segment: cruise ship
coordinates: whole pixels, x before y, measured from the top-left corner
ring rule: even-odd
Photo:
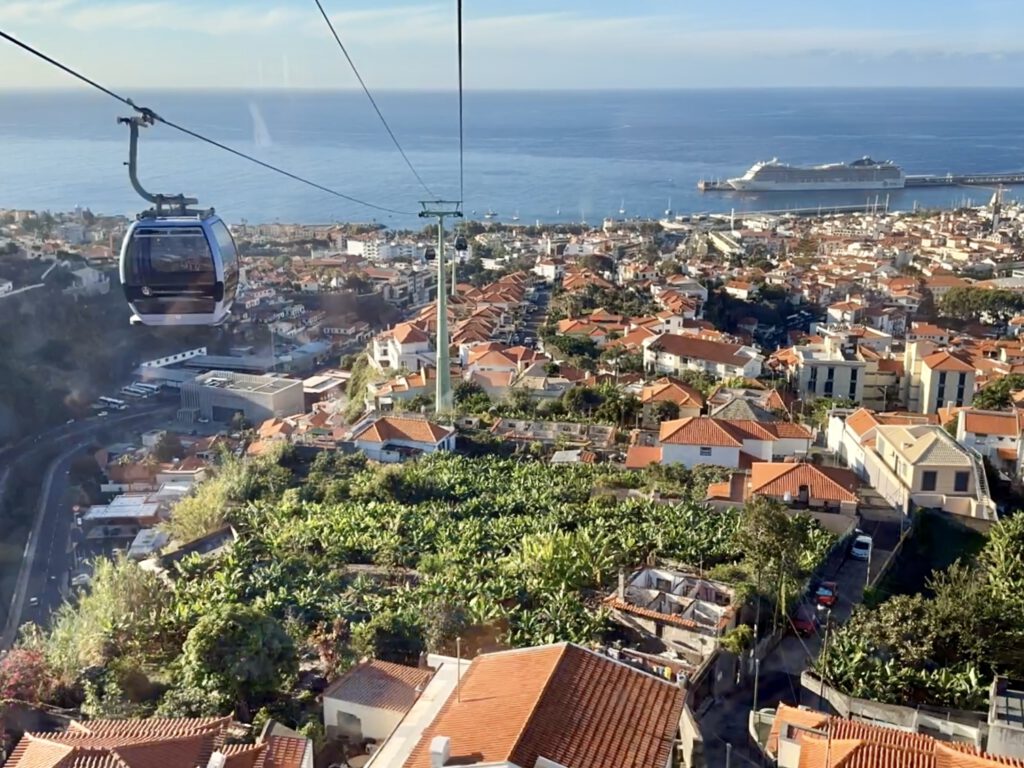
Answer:
[[[790,165],[774,159],[770,161],[757,163],[741,177],[730,179],[723,186],[741,191],[855,190],[894,189],[904,188],[906,178],[902,169],[891,161],[878,162],[866,156],[849,163],[838,163],[806,167]]]

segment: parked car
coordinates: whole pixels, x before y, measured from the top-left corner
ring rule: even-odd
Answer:
[[[802,637],[807,637],[817,633],[818,625],[818,619],[814,609],[809,605],[805,603],[800,603],[791,616],[791,625],[795,633]]]
[[[815,602],[820,606],[831,608],[837,604],[838,600],[838,587],[835,581],[826,581],[819,584],[815,591]]]
[[[850,548],[850,556],[855,559],[866,561],[870,559],[872,548],[872,539],[869,535],[861,534],[856,536]]]

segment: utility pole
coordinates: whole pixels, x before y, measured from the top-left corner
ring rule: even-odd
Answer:
[[[452,394],[450,382],[449,341],[447,314],[446,278],[444,252],[444,218],[462,218],[461,202],[437,200],[435,201],[421,201],[422,211],[418,214],[420,218],[436,218],[438,223],[437,268],[436,374],[435,413],[439,414],[450,411],[452,407]]]

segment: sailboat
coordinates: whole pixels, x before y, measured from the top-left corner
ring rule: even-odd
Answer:
[[[619,215],[625,215],[626,211],[624,204],[624,198],[623,198],[620,204],[619,213]]]
[[[668,200],[668,206],[663,214],[667,217],[671,217],[673,212],[672,207],[671,196]]]
[[[520,218],[518,213],[518,209],[517,208],[515,212],[511,218],[512,221],[519,221]]]

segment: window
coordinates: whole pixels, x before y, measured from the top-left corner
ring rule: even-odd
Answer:
[[[700,446],[699,453],[700,457],[712,457],[712,448],[708,446]]]
[[[936,489],[937,481],[937,473],[934,471],[924,471],[922,477],[922,491],[933,491]]]
[[[833,395],[834,387],[834,383],[831,379],[825,382],[824,391],[824,395],[828,397]]]
[[[965,471],[960,471],[955,474],[954,488],[955,492],[961,493],[965,493],[968,491],[969,479],[969,473]]]
[[[834,365],[827,368],[827,374],[826,378],[830,383],[835,377],[835,369]]]

